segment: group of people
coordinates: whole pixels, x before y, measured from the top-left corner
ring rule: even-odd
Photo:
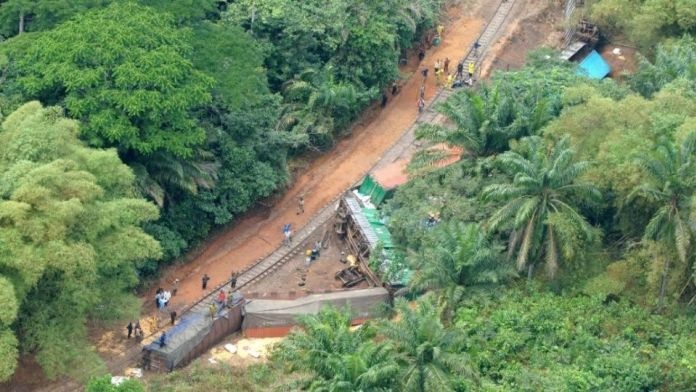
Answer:
[[[155,300],[158,311],[159,310],[165,309],[168,305],[172,295],[171,292],[164,290],[160,287],[157,291],[156,293]]]
[[[473,77],[475,70],[475,65],[473,61],[470,61],[467,66],[467,78],[464,80],[464,62],[463,60],[458,63],[456,73],[449,72],[450,59],[446,57],[444,61],[438,58],[433,66],[436,79],[436,85],[439,87],[444,85],[447,88],[454,88],[463,87],[464,84],[471,86],[473,85]],[[430,70],[426,67],[420,70],[423,77],[417,104],[419,113],[422,113],[425,107],[425,84],[429,71]],[[447,75],[443,84],[443,74]]]
[[[235,292],[238,279],[240,274],[236,271],[232,271],[230,278],[230,286],[227,293],[222,288],[218,293],[218,294],[215,298],[209,305],[208,309],[211,320],[214,320],[219,310],[225,307],[230,306],[233,299],[233,293]],[[205,290],[208,282],[211,278],[206,274],[204,274],[202,280],[202,289]]]
[[[314,261],[319,258],[322,246],[322,241],[316,241],[313,248],[311,249],[307,249],[305,255],[306,253],[306,256],[305,265],[308,266]]]
[[[133,322],[129,322],[129,323],[126,328],[127,330],[127,338],[130,339],[132,335],[133,336],[137,339],[142,339],[143,335],[143,331],[140,325],[140,323],[138,319],[137,321]]]

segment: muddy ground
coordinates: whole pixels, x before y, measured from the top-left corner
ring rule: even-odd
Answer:
[[[245,287],[243,292],[247,298],[269,298],[290,299],[310,293],[321,293],[327,291],[344,290],[341,281],[335,279],[335,274],[348,266],[341,262],[341,252],[349,253],[345,242],[339,239],[335,235],[331,235],[327,242],[323,243],[319,257],[308,265],[305,253],[301,252],[273,273],[264,278],[258,282]],[[315,242],[323,238],[326,230],[332,228],[333,219],[318,229],[302,244],[301,249],[313,249]],[[352,288],[359,289],[371,287],[366,280]]]
[[[374,105],[330,151],[293,165],[296,171],[291,185],[274,199],[266,201],[216,234],[204,246],[190,254],[183,263],[174,265],[163,271],[162,278],[151,285],[151,289],[142,296],[146,319],[153,316],[149,304],[157,287],[168,289],[175,278],[181,279],[178,295],[172,298],[171,306],[179,308],[194,301],[201,296],[200,279],[204,272],[211,276],[210,287],[214,287],[229,277],[231,272],[240,270],[269,253],[282,242],[281,227],[290,222],[295,228],[305,225],[310,217],[338,195],[359,181],[364,175],[415,120],[417,115],[417,100],[421,79],[416,72],[420,66],[432,66],[438,58],[458,59],[463,56],[483,27],[483,20],[491,15],[497,4],[477,0],[467,7],[452,7],[444,18],[446,28],[441,45],[428,50],[422,65],[412,58],[402,69],[402,74],[407,77],[399,94],[391,98],[384,110]],[[41,390],[48,391],[72,390],[68,383],[60,380],[52,383],[45,380],[34,362],[27,356],[10,384],[0,385],[0,390],[21,391]],[[106,357],[108,365],[114,352],[132,345],[124,336],[125,326],[107,329],[92,328],[92,338],[98,351]],[[432,100],[436,91],[434,77],[426,81],[426,101]],[[296,215],[298,199],[302,195],[305,200],[305,214]],[[110,369],[116,373],[120,369]]]

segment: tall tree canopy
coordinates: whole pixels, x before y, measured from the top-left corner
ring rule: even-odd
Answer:
[[[595,238],[595,233],[578,207],[589,206],[598,202],[602,198],[595,186],[580,180],[580,175],[587,170],[589,163],[585,161],[574,162],[574,151],[570,146],[570,140],[567,136],[548,149],[541,137],[533,136],[522,139],[516,149],[498,156],[496,160],[502,170],[513,178],[511,182],[487,186],[482,195],[486,200],[503,202],[502,206],[490,217],[488,224],[491,231],[503,228],[511,230],[509,247],[516,250],[518,270],[527,268],[530,279],[535,263],[544,260],[550,276],[554,276],[561,260],[571,261],[578,250]]]
[[[594,0],[590,2],[592,19],[600,24],[604,32],[625,34],[635,43],[644,49],[651,51],[659,41],[666,37],[692,32],[696,32],[696,0]]]
[[[676,254],[677,268],[677,281],[680,286],[684,284],[684,277],[689,281],[695,276],[691,266],[693,255],[692,241],[696,225],[696,154],[696,131],[688,135],[680,146],[664,135],[651,155],[640,157],[637,163],[647,175],[646,181],[635,188],[628,198],[629,203],[638,197],[646,199],[656,210],[645,228],[644,239],[662,241],[671,252],[664,259],[664,265],[661,272],[659,298],[659,307],[663,306],[668,287],[672,263],[671,258]]]
[[[192,156],[193,148],[204,141],[205,133],[191,112],[210,101],[213,80],[194,68],[191,59],[190,31],[176,28],[171,16],[131,2],[117,2],[104,9],[89,12],[38,36],[17,62],[18,81],[27,96],[49,104],[60,103],[66,106],[68,115],[83,122],[82,134],[94,146],[116,146],[123,152],[147,154],[162,150],[180,157]]]
[[[0,294],[4,300],[0,320],[0,349],[4,354],[0,360],[3,379],[11,375],[15,360],[11,347],[17,337],[22,351],[34,353],[49,377],[59,374],[70,374],[77,377],[88,375],[100,362],[87,346],[85,322],[88,317],[110,320],[128,315],[138,305],[128,292],[139,282],[135,267],[145,259],[159,257],[160,251],[158,243],[140,229],[139,225],[157,218],[158,210],[154,205],[134,197],[133,186],[134,177],[130,169],[122,163],[114,150],[97,150],[86,147],[78,139],[78,122],[64,118],[59,107],[44,108],[37,102],[31,102],[18,109],[4,121],[0,135]]]

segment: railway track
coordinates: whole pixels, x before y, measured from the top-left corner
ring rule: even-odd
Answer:
[[[304,249],[302,245],[316,229],[328,223],[337,207],[338,199],[355,184],[342,192],[310,219],[307,224],[295,233],[292,246],[288,247],[283,245],[240,272],[238,276],[236,288],[241,289],[264,278],[278,269]],[[441,122],[441,115],[435,111],[436,107],[455,92],[451,89],[440,88],[426,110],[420,115],[416,121],[402,136],[383,156],[379,161],[363,174],[363,177],[377,166],[385,162],[392,162],[400,155],[406,145],[413,144],[415,130],[420,124]],[[507,0],[500,3],[491,19],[477,39],[479,46],[477,50],[470,48],[462,59],[465,65],[471,61],[475,63],[477,70],[487,50],[494,41],[508,17],[510,11],[515,4],[515,0]],[[189,311],[207,311],[207,306],[219,290],[229,285],[230,279],[214,288],[210,293],[202,297],[192,305],[183,311],[182,315]]]
[[[291,247],[281,246],[257,261],[240,272],[237,278],[236,289],[241,289],[255,283],[273,273],[304,249],[304,243],[313,233],[316,229],[326,224],[332,217],[337,207],[339,198],[354,185],[346,189],[314,215],[310,219],[306,225],[296,231]],[[395,144],[370,169],[363,173],[363,177],[379,165],[397,160],[404,150],[415,142],[415,130],[420,124],[429,123],[441,123],[444,117],[435,110],[437,106],[453,94],[453,90],[440,88],[431,102],[426,109],[407,130]],[[507,0],[500,3],[491,19],[478,38],[479,47],[476,51],[471,47],[462,59],[465,65],[473,61],[477,70],[484,58],[487,50],[494,41],[505,22],[510,11],[515,4],[515,0]],[[136,362],[142,350],[140,343],[130,347],[125,351],[109,359],[109,369],[114,372]],[[209,294],[203,296],[189,306],[180,311],[181,318],[191,311],[200,312],[207,312],[208,304],[214,299],[218,291],[228,286],[231,280],[227,281],[213,288]],[[49,391],[62,391],[69,392],[81,390],[81,386],[71,382],[62,388],[43,389],[38,392]],[[148,335],[145,340],[166,329],[169,324],[165,322]]]

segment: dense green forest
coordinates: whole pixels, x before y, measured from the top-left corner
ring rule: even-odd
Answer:
[[[86,343],[86,321],[109,322],[138,314],[133,289],[155,275],[163,263],[170,263],[207,237],[214,228],[224,225],[289,183],[288,158],[326,149],[397,75],[398,60],[426,28],[434,26],[442,0],[359,2],[282,1],[151,0],[131,1],[95,0],[54,1],[0,0],[0,118],[2,122],[0,154],[0,291],[5,305],[0,320],[0,381],[13,374],[19,353],[32,353],[50,378],[62,375],[83,378],[102,371],[102,364]]]
[[[401,262],[415,270],[408,301],[396,300],[394,318],[374,321],[352,331],[345,311],[330,309],[302,320],[301,327],[279,346],[269,363],[244,370],[197,367],[118,388],[110,386],[108,377],[93,378],[87,391],[242,389],[246,390],[579,391],[691,390],[696,383],[695,326],[696,144],[696,52],[694,0],[662,1],[594,0],[588,13],[607,35],[625,37],[644,51],[638,71],[623,83],[586,81],[548,50],[532,53],[524,69],[497,73],[475,89],[459,91],[437,109],[451,120],[451,126],[422,126],[416,135],[427,143],[445,143],[463,148],[463,160],[446,168],[432,169],[438,154],[423,152],[411,162],[412,178],[384,208]],[[20,354],[33,354],[49,378],[65,375],[82,380],[106,371],[87,343],[87,322],[110,323],[139,313],[133,290],[200,241],[291,181],[286,162],[296,156],[326,150],[398,74],[397,66],[405,51],[438,19],[443,0],[332,1],[98,0],[50,1],[0,0],[0,298],[0,381],[12,377]],[[441,216],[435,227],[424,224],[429,212]]]
[[[465,148],[465,159],[450,167],[434,170],[426,164],[439,157],[424,152],[412,162],[414,178],[398,191],[385,210],[402,258],[416,271],[411,284],[411,300],[396,299],[394,318],[369,322],[353,332],[347,312],[331,309],[301,320],[301,326],[277,347],[269,364],[252,366],[245,371],[231,368],[212,369],[198,366],[147,382],[151,390],[191,391],[200,388],[242,385],[246,390],[379,391],[627,391],[650,390],[691,391],[696,383],[694,288],[694,251],[696,164],[696,79],[689,72],[670,72],[693,67],[694,39],[686,37],[661,44],[652,63],[646,60],[625,86],[610,81],[592,82],[577,76],[570,65],[547,58],[548,51],[533,53],[524,69],[500,73],[478,89],[458,92],[438,109],[452,120],[450,126],[421,126],[417,136],[435,142],[445,142]],[[441,219],[435,226],[425,224],[426,217],[437,210]]]
[[[560,62],[547,49],[532,53],[524,69],[499,73],[477,89],[458,92],[437,109],[452,121],[446,126],[421,126],[416,135],[427,142],[445,143],[464,148],[464,160],[439,170],[428,164],[442,157],[431,151],[421,152],[411,164],[412,180],[397,191],[384,210],[403,262],[415,269],[409,300],[396,299],[393,319],[377,320],[351,332],[348,314],[327,308],[317,316],[303,318],[300,328],[278,346],[269,364],[252,366],[246,370],[194,368],[149,381],[148,388],[183,391],[222,385],[232,387],[242,376],[245,390],[381,391],[629,391],[648,390],[691,391],[696,383],[696,335],[694,240],[696,230],[696,106],[695,40],[681,30],[660,31],[659,43],[622,85],[610,80],[595,83],[576,75],[571,64]],[[434,226],[425,223],[431,213],[437,213],[441,220]]]

